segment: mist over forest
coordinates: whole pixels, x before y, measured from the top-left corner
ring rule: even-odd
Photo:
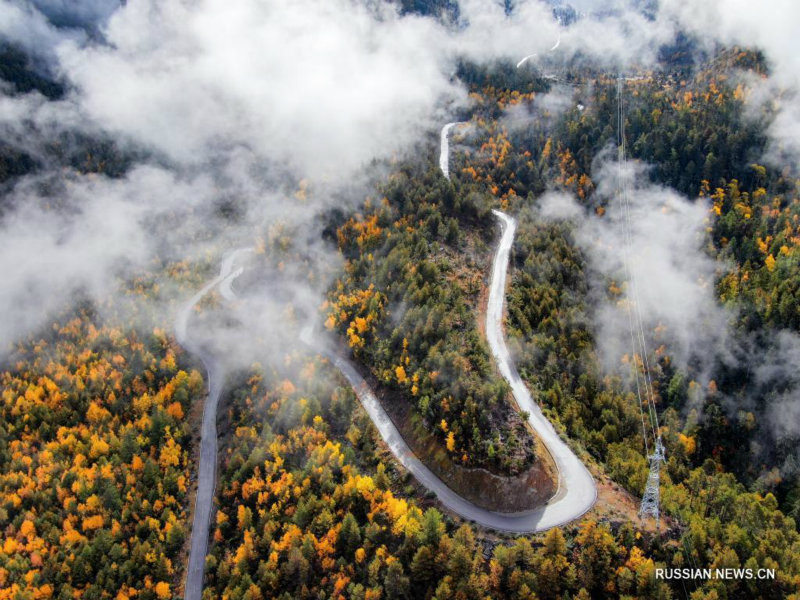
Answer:
[[[0,514],[0,598],[138,598],[794,598],[800,594],[800,264],[800,42],[795,34],[800,8],[788,0],[760,4],[731,0],[480,0],[116,1],[0,0]],[[743,569],[738,578],[665,578],[662,573],[683,569]],[[657,513],[639,510],[656,490]]]

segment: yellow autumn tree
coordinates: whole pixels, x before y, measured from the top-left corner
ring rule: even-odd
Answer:
[[[155,585],[154,590],[156,594],[160,600],[168,600],[171,596],[170,586],[167,582],[161,581]]]

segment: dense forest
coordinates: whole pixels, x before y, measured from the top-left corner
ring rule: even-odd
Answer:
[[[495,374],[487,344],[478,331],[479,295],[487,268],[492,219],[488,205],[480,194],[459,197],[436,170],[410,166],[395,173],[384,186],[380,202],[368,202],[363,212],[336,228],[338,246],[347,261],[344,274],[330,294],[326,326],[344,334],[357,359],[367,362],[381,383],[397,388],[457,461],[466,466],[483,465],[501,472],[517,473],[533,460],[531,439],[507,401],[508,385]]]
[[[0,515],[4,533],[0,557],[0,598],[170,598],[181,585],[183,550],[187,532],[187,503],[191,477],[191,432],[187,418],[195,399],[203,396],[204,384],[200,372],[179,369],[175,344],[163,329],[145,334],[104,322],[89,307],[54,326],[51,332],[19,345],[2,376],[2,420],[0,424],[0,488],[3,500]]]
[[[205,593],[208,598],[406,598],[561,597],[566,593],[585,599],[597,593],[622,593],[653,597],[670,597],[666,585],[652,582],[653,560],[646,557],[651,548],[629,523],[614,534],[608,526],[589,520],[565,533],[558,528],[533,541],[523,537],[498,544],[489,560],[485,543],[471,526],[454,522],[429,504],[401,497],[412,491],[402,474],[382,461],[373,427],[347,386],[331,381],[333,374],[325,362],[289,355],[280,371],[244,375],[229,409],[232,434],[225,452],[220,507],[214,528],[215,545],[209,564],[211,584]]]
[[[729,346],[734,353],[755,347],[772,362],[785,348],[783,331],[797,331],[797,286],[799,273],[795,251],[797,237],[797,185],[790,173],[752,162],[766,151],[764,130],[769,114],[756,119],[744,115],[743,102],[748,91],[733,69],[751,69],[759,75],[764,67],[755,54],[736,50],[723,53],[712,65],[681,84],[659,75],[628,83],[626,129],[631,156],[654,166],[648,173],[653,180],[709,201],[708,253],[722,266],[716,285],[718,301],[728,307],[735,322]],[[630,434],[631,417],[584,413],[576,423],[576,416],[592,404],[586,391],[619,388],[602,382],[595,367],[567,377],[575,362],[590,349],[591,331],[587,330],[587,263],[572,239],[569,224],[545,223],[533,217],[520,233],[517,256],[519,269],[510,298],[511,324],[520,331],[525,369],[574,424],[574,432],[597,453]],[[684,434],[697,437],[696,446],[751,484],[770,467],[782,468],[782,480],[775,489],[788,511],[796,512],[798,472],[790,465],[797,438],[775,439],[769,419],[770,403],[778,399],[773,395],[794,385],[791,374],[766,389],[745,364],[733,367],[720,356],[705,383],[702,423],[688,423]],[[592,110],[566,112],[553,137],[525,132],[508,143],[524,156],[532,141],[541,144],[539,172],[554,179],[555,186],[572,192],[596,218],[603,219],[605,199],[593,194],[591,163],[614,137],[615,82],[599,79]],[[687,417],[687,405],[700,373],[678,371],[671,365],[668,352],[649,360],[662,410],[673,409]],[[525,184],[504,173],[499,179],[510,195]],[[735,418],[731,418],[731,398],[754,397],[752,404],[742,404]],[[599,431],[608,426],[606,434],[586,432],[583,423],[594,423]],[[668,155],[659,150],[661,142],[672,139]],[[575,403],[563,401],[562,394],[574,395]],[[620,294],[610,281],[607,294]],[[557,351],[542,352],[551,343]],[[488,155],[483,163],[494,167]],[[695,180],[684,179],[691,172]]]
[[[428,501],[413,500],[414,488],[392,464],[373,427],[346,384],[337,381],[327,362],[294,354],[287,356],[280,369],[242,374],[227,413],[230,434],[224,453],[220,509],[213,528],[215,544],[208,562],[209,582],[205,597],[252,598],[482,598],[578,598],[613,597],[670,598],[686,591],[653,579],[655,566],[777,568],[776,581],[712,582],[700,589],[691,583],[692,598],[784,598],[797,589],[799,536],[792,520],[780,514],[774,497],[751,493],[709,461],[687,475],[681,484],[665,490],[665,510],[685,524],[681,534],[641,535],[634,523],[605,523],[589,518],[575,525],[529,538],[488,535],[441,513]]]

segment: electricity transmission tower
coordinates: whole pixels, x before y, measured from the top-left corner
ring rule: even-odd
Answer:
[[[656,522],[656,527],[659,528],[660,508],[660,471],[661,463],[665,461],[664,447],[662,442],[660,434],[656,440],[653,454],[647,457],[650,463],[650,470],[645,490],[638,513],[641,520],[648,515],[654,516]]]

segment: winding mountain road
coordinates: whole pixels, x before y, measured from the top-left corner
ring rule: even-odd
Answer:
[[[196,293],[178,313],[175,324],[175,333],[178,343],[201,360],[207,372],[208,392],[204,405],[197,477],[197,485],[188,565],[184,596],[185,600],[200,600],[202,595],[205,560],[207,552],[213,499],[215,494],[217,453],[217,434],[216,423],[218,402],[222,391],[224,380],[224,370],[220,360],[211,353],[197,340],[192,339],[188,334],[188,322],[195,306],[208,292],[218,285],[223,296],[227,299],[233,299],[233,293],[230,286],[233,280],[242,273],[242,268],[233,270],[236,258],[253,250],[248,248],[233,251],[223,259],[219,275]]]
[[[514,219],[498,211],[493,212],[501,222],[502,236],[493,261],[486,324],[488,341],[502,376],[508,381],[520,410],[529,412],[529,422],[551,454],[559,472],[559,487],[555,496],[543,506],[531,511],[516,513],[499,513],[482,508],[465,499],[451,489],[417,458],[383,408],[372,390],[351,361],[341,354],[326,349],[324,343],[316,343],[309,327],[302,332],[301,339],[315,351],[324,355],[339,369],[348,381],[392,453],[403,466],[446,507],[463,518],[492,529],[516,533],[529,533],[541,531],[564,524],[581,516],[592,507],[596,499],[596,486],[587,469],[557,434],[533,400],[527,388],[518,375],[506,347],[502,331],[502,320],[507,270],[516,224]]]
[[[314,351],[326,356],[346,378],[392,453],[405,468],[446,507],[463,518],[487,528],[514,533],[532,533],[562,525],[581,516],[593,506],[597,493],[595,482],[586,468],[558,435],[550,422],[546,419],[518,374],[505,344],[502,325],[508,264],[516,227],[515,219],[495,209],[494,214],[500,222],[502,234],[493,261],[486,321],[487,338],[501,375],[508,381],[520,410],[527,412],[529,422],[553,458],[559,474],[559,486],[556,495],[543,506],[531,511],[516,513],[500,513],[481,508],[457,494],[417,458],[383,408],[372,390],[351,361],[343,355],[328,349],[323,340],[314,340],[312,327],[306,327],[299,338]],[[201,600],[215,484],[217,449],[216,413],[224,381],[224,369],[220,361],[199,343],[188,336],[188,322],[195,305],[218,284],[222,297],[233,301],[236,297],[230,285],[242,272],[242,268],[234,269],[235,259],[253,249],[239,249],[226,256],[222,263],[219,275],[195,294],[177,316],[175,330],[178,342],[201,359],[207,371],[208,391],[203,414],[197,488],[189,559],[184,596],[185,600]]]
[[[507,270],[516,227],[516,220],[501,211],[493,210],[501,225],[502,235],[494,257],[486,319],[486,331],[488,342],[501,374],[511,386],[513,395],[520,409],[529,415],[528,422],[550,452],[559,473],[559,487],[556,495],[545,508],[540,525],[540,529],[561,525],[582,515],[595,504],[597,493],[596,485],[590,473],[574,453],[558,435],[552,425],[544,416],[539,406],[533,399],[527,387],[518,374],[505,343],[502,326]]]

